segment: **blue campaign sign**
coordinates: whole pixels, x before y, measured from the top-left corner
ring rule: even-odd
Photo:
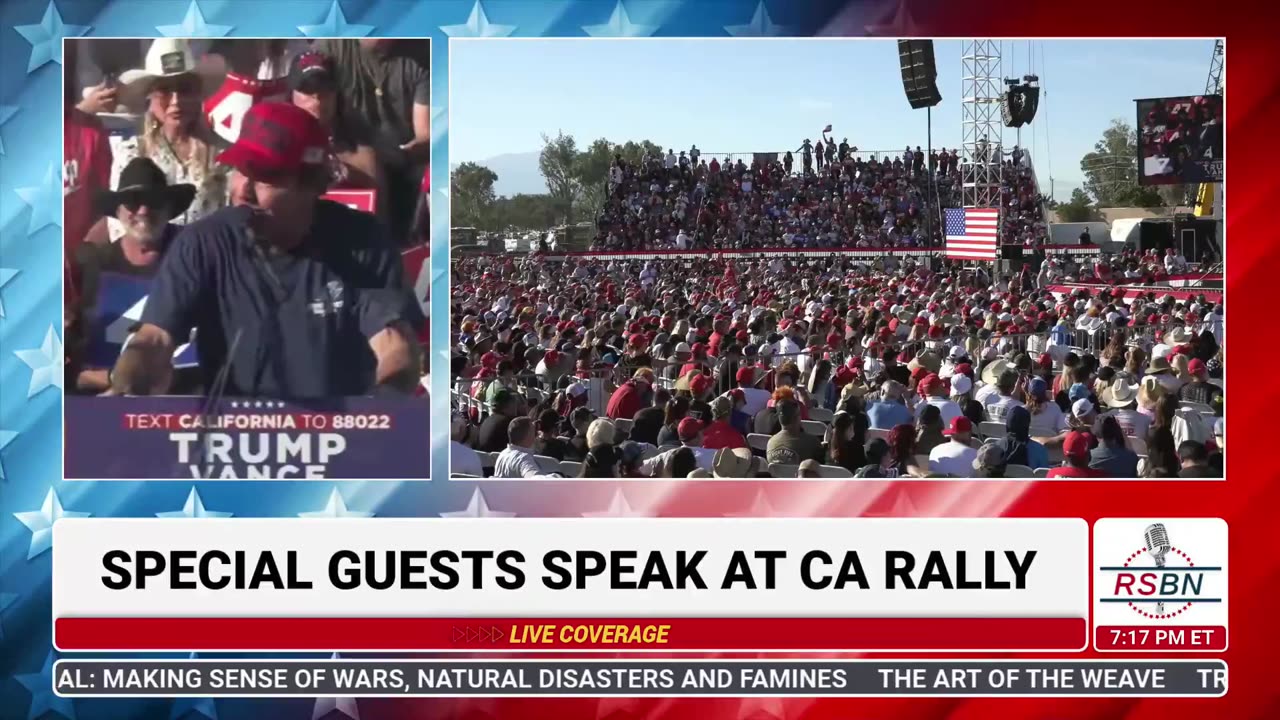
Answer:
[[[105,368],[113,366],[130,335],[130,329],[140,320],[151,287],[151,278],[105,272],[100,275],[98,291],[93,311],[87,319],[89,340],[86,355],[86,367]],[[197,367],[198,362],[193,335],[175,349],[173,365],[177,368]]]

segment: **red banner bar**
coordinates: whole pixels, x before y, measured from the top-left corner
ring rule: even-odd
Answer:
[[[1095,647],[1099,650],[1133,651],[1172,650],[1212,652],[1225,650],[1227,646],[1227,635],[1225,626],[1147,626],[1098,626],[1095,631]]]
[[[284,651],[335,650],[358,651],[514,651],[612,650],[617,651],[735,651],[972,650],[995,651],[1038,650],[1080,651],[1087,645],[1087,622],[1082,618],[648,618],[607,619],[597,618],[385,618],[60,618],[55,620],[54,645],[61,650],[144,651],[191,650]]]

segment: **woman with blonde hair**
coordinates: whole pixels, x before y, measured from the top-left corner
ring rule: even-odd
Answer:
[[[1124,372],[1128,377],[1131,384],[1137,382],[1143,377],[1146,359],[1146,355],[1142,348],[1135,346],[1131,346],[1128,351],[1124,368]]]
[[[170,220],[177,224],[189,224],[229,204],[228,168],[216,163],[215,159],[226,143],[209,128],[201,105],[206,85],[187,40],[182,38],[159,38],[153,42],[147,53],[143,68],[125,71],[120,78],[123,88],[121,95],[126,105],[133,107],[142,106],[141,124],[137,135],[120,143],[114,152],[111,185],[116,186],[123,168],[137,157],[149,158],[162,170],[170,184],[190,184],[196,187],[196,195],[185,213]],[[115,222],[108,222],[110,238],[114,240],[124,235],[124,227]]]
[[[1170,360],[1171,367],[1175,378],[1180,382],[1180,386],[1188,384],[1196,380],[1189,371],[1189,359],[1187,355],[1179,353],[1172,356]]]

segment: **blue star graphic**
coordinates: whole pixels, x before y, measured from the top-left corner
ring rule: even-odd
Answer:
[[[791,33],[791,26],[778,25],[773,22],[763,1],[760,0],[750,21],[745,24],[724,26],[725,31],[732,36],[741,37],[761,37],[778,36]]]
[[[50,0],[40,23],[36,24],[16,26],[15,30],[25,38],[32,46],[30,57],[27,69],[28,74],[51,61],[62,64],[62,41],[64,37],[79,37],[89,32],[90,26],[64,25],[60,14],[54,2]]]
[[[355,698],[347,697],[318,697],[314,705],[312,720],[320,720],[335,711],[355,720],[359,720],[358,706]],[[340,659],[339,653],[335,652],[331,655],[332,660]]]
[[[234,26],[207,24],[200,8],[195,0],[191,0],[181,24],[156,26],[156,30],[163,36],[176,37],[224,37],[232,30]]]
[[[16,269],[6,268],[0,267],[0,291],[20,272]],[[5,312],[2,295],[0,298],[0,318],[5,318]]]
[[[14,517],[31,531],[32,535],[27,558],[29,560],[50,549],[52,544],[52,527],[57,520],[63,518],[78,518],[89,517],[92,513],[82,512],[65,511],[55,491],[50,489],[40,510],[14,513]]]
[[[36,720],[49,712],[59,714],[71,720],[75,720],[76,715],[72,698],[58,697],[53,691],[53,664],[57,655],[50,651],[40,672],[14,675],[14,679],[26,688],[32,697],[27,716],[28,720]]]
[[[300,518],[342,518],[346,517],[359,518],[366,518],[375,516],[373,512],[353,511],[348,509],[336,486],[330,494],[327,504],[323,510],[297,513]]]
[[[2,126],[20,109],[16,106],[4,105],[0,105],[0,126]],[[4,155],[5,153],[2,137],[0,140],[0,155]]]
[[[7,447],[18,434],[17,432],[5,430],[0,430],[0,454],[2,454],[4,449]],[[0,480],[6,479],[6,477],[2,460],[2,456],[0,456]]]
[[[13,593],[0,593],[0,615],[2,615],[4,611],[15,603],[19,596]],[[4,640],[3,626],[0,622],[0,641]]]
[[[196,488],[193,486],[190,491],[182,510],[156,513],[158,518],[224,518],[233,516],[231,512],[212,511],[206,510],[202,500]]]
[[[33,234],[51,224],[62,227],[61,210],[62,197],[60,172],[56,166],[50,163],[40,185],[18,188],[14,190],[26,205],[31,208],[28,229],[28,234]]]
[[[13,351],[15,355],[25,363],[32,371],[27,397],[30,398],[49,387],[63,388],[63,346],[51,324],[40,348]]]
[[[506,37],[512,34],[517,27],[513,25],[490,24],[480,0],[476,0],[466,23],[440,26],[441,30],[450,37]]]
[[[618,1],[608,21],[604,24],[586,25],[581,28],[589,35],[595,37],[646,37],[652,35],[659,27],[655,25],[641,25],[632,22],[621,0]]]
[[[347,36],[356,37],[367,36],[375,27],[371,25],[348,24],[338,0],[333,0],[326,18],[322,24],[298,26],[298,30],[308,37],[336,37]]]
[[[191,713],[201,715],[211,720],[218,720],[214,698],[202,698],[180,697],[175,699],[170,715],[170,720],[181,720]],[[193,660],[197,658],[197,653],[191,652],[188,658]]]

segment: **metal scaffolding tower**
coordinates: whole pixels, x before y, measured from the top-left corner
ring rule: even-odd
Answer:
[[[1214,47],[1209,71],[1204,93],[1206,95],[1218,94],[1222,92],[1224,65],[1224,41],[1221,39],[1216,39]]]
[[[1001,107],[1003,85],[1000,42],[992,40],[973,40],[965,42],[962,58],[963,89],[962,94],[962,207],[1000,207],[1000,197],[1003,117]]]

